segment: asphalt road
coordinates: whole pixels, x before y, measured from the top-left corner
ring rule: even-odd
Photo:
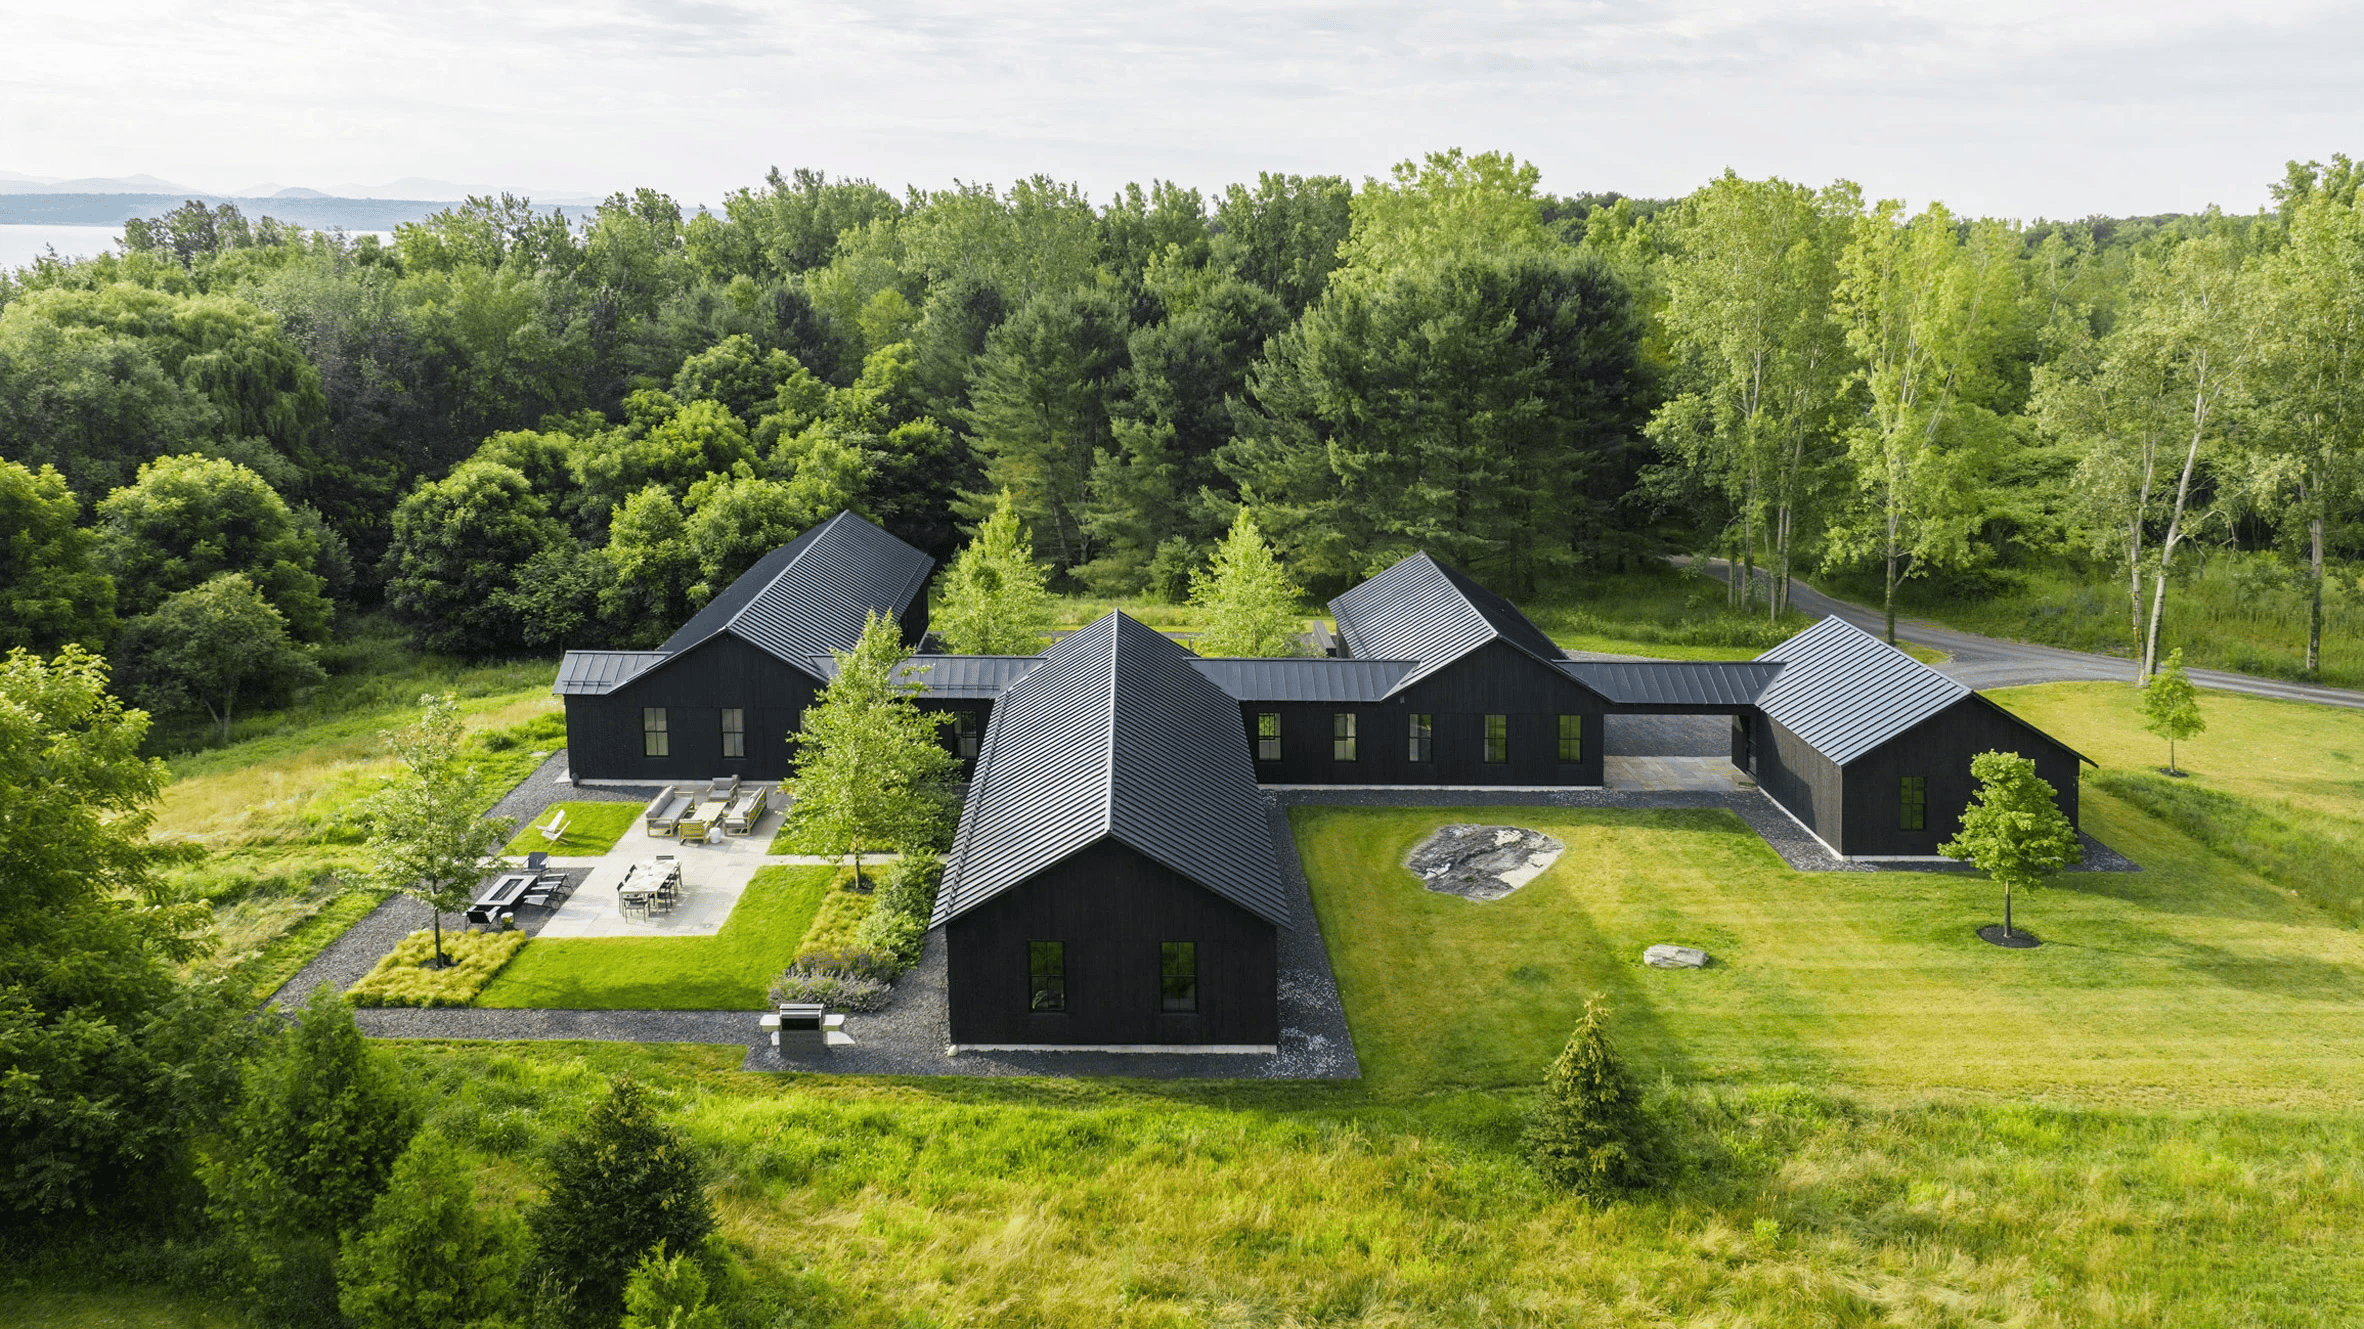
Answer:
[[[2057,681],[2134,681],[2135,666],[2131,660],[1976,635],[1899,617],[1898,634],[1902,640],[1945,652],[1949,659],[1935,668],[1979,690]],[[2197,686],[2271,698],[2364,709],[2364,692],[2195,668],[2187,672]],[[1835,615],[1878,635],[1885,632],[1880,610],[1833,599],[1792,578],[1791,601],[1798,610],[1818,619]],[[1709,563],[1716,576],[1729,577],[1729,561],[1718,559]]]

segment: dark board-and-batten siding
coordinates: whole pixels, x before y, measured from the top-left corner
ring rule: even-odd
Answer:
[[[1594,786],[1602,783],[1603,704],[1596,693],[1511,647],[1496,642],[1467,655],[1390,698],[1355,702],[1240,701],[1243,731],[1254,755],[1260,714],[1280,715],[1281,758],[1255,761],[1256,779],[1263,784]],[[1334,759],[1334,716],[1341,712],[1356,715],[1356,757],[1351,762]],[[1559,760],[1559,716],[1578,715],[1582,729],[1581,759],[1572,763]],[[1506,761],[1485,761],[1484,725],[1487,714],[1505,715]],[[1431,760],[1411,760],[1410,716],[1432,716]]]
[[[697,780],[736,774],[751,780],[785,779],[792,769],[787,736],[796,729],[820,685],[809,674],[734,636],[723,633],[683,651],[608,693],[565,697],[570,770],[578,778],[658,781]],[[721,719],[726,707],[745,711],[745,757],[724,758]],[[661,707],[666,712],[667,754],[653,757],[645,751],[644,710]]]
[[[1277,937],[1274,925],[1113,839],[1101,839],[945,923],[951,1040],[956,1046],[1197,1044],[1268,1046],[1278,1044]],[[1165,942],[1195,942],[1199,1011],[1194,1014],[1167,1014],[1162,1010],[1158,948]],[[1068,1009],[1056,1014],[1030,1010],[1029,942],[1064,942]]]

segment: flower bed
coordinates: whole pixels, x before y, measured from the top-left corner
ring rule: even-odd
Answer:
[[[438,970],[429,967],[434,955],[434,933],[424,930],[410,934],[347,992],[356,1006],[368,1007],[415,1007],[460,1006],[468,1004],[528,940],[526,933],[515,931],[493,933],[445,932],[442,949],[451,966]]]

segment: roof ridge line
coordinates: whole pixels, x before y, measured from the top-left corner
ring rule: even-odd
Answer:
[[[1121,611],[1112,609],[1109,616],[1110,650],[1110,667],[1108,672],[1106,777],[1103,784],[1106,796],[1101,811],[1101,834],[1114,835],[1116,831],[1116,754],[1119,716],[1118,691],[1119,652],[1121,644]]]

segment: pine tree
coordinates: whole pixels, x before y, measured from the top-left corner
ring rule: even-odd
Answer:
[[[934,628],[949,650],[961,654],[1033,655],[1039,652],[1054,620],[1042,568],[1036,563],[1030,535],[1019,518],[1011,492],[1004,490],[969,545],[956,557],[946,576],[943,596],[934,618]]]
[[[623,1310],[626,1284],[643,1255],[661,1243],[674,1250],[698,1251],[716,1224],[704,1187],[705,1170],[682,1138],[657,1120],[644,1088],[624,1077],[590,1114],[582,1129],[554,1149],[555,1171],[544,1203],[527,1215],[533,1243],[527,1278],[544,1310],[555,1322],[573,1325],[615,1325]]]
[[[933,844],[941,831],[955,759],[938,741],[937,732],[950,716],[920,711],[912,699],[925,686],[896,680],[896,671],[910,656],[891,620],[872,615],[854,651],[836,656],[837,672],[803,716],[799,732],[789,736],[797,755],[797,814],[828,842],[846,845],[860,881],[860,855],[865,842],[917,847]]]
[[[1301,653],[1300,590],[1277,560],[1249,511],[1242,508],[1225,538],[1213,550],[1207,570],[1193,576],[1191,603],[1205,614],[1205,625],[1193,645],[1203,657],[1285,656]]]
[[[724,1322],[722,1311],[708,1302],[708,1280],[698,1262],[688,1254],[667,1255],[662,1242],[635,1267],[625,1291],[626,1313],[620,1329],[722,1329]]]
[[[1537,1167],[1552,1181],[1598,1202],[1650,1184],[1656,1171],[1656,1133],[1607,1035],[1608,1012],[1596,995],[1587,1000],[1583,1018],[1547,1074],[1527,1132],[1527,1143]]]
[[[1939,847],[1940,854],[1969,861],[2005,886],[2003,937],[2012,938],[2011,903],[2014,888],[2033,888],[2067,865],[2081,860],[2083,850],[2073,827],[2056,805],[2056,789],[2037,774],[2032,760],[2018,754],[1987,751],[1972,758],[1972,772],[1979,784],[1963,814],[1958,834]]]
[[[360,1228],[345,1241],[339,1265],[339,1307],[357,1329],[454,1329],[500,1319],[512,1312],[525,1243],[522,1225],[510,1210],[480,1208],[467,1167],[438,1133],[424,1131],[396,1163],[390,1183]]]
[[[2183,774],[2176,767],[2174,746],[2177,741],[2191,738],[2205,731],[2206,723],[2199,710],[2196,692],[2184,669],[2182,648],[2178,647],[2169,653],[2159,669],[2142,687],[2140,706],[2147,731],[2168,740],[2170,759],[2165,773],[2175,777]]]

